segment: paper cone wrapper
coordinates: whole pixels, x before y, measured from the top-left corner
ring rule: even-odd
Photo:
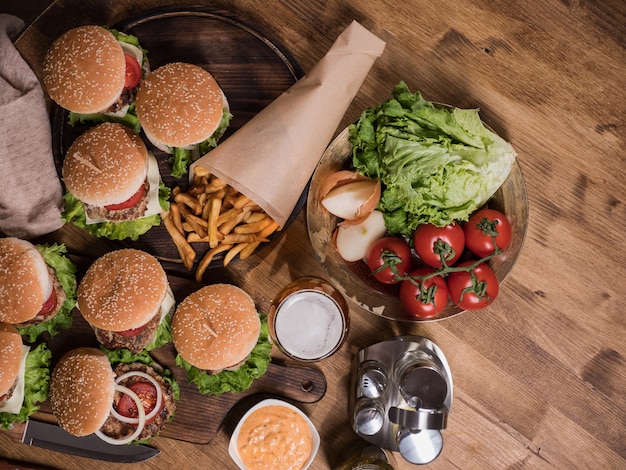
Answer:
[[[205,168],[253,200],[282,227],[287,222],[323,153],[375,60],[382,54],[385,43],[356,22],[352,22],[341,34],[324,57],[302,78],[227,139],[192,165],[191,174],[197,165]]]

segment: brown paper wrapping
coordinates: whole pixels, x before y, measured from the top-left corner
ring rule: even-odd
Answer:
[[[296,205],[325,149],[330,142],[347,109],[360,87],[375,60],[382,54],[385,43],[354,20],[340,35],[326,54],[306,75],[217,147],[194,163],[190,169],[200,166],[210,171],[253,200],[283,228]]]

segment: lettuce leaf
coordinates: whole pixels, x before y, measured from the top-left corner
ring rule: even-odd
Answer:
[[[92,235],[98,237],[104,237],[114,240],[121,240],[129,238],[133,241],[153,227],[161,224],[161,217],[157,214],[132,221],[126,221],[117,223],[113,222],[105,222],[86,225],[86,216],[82,202],[70,193],[66,191],[64,195],[64,209],[62,213],[62,220],[65,222],[70,222],[80,228],[84,228]],[[161,207],[165,210],[169,210],[169,205],[170,189],[160,182],[159,191],[159,202]]]
[[[21,335],[26,337],[27,342],[33,343],[41,333],[48,332],[52,338],[61,330],[70,328],[73,322],[72,310],[76,302],[76,267],[69,258],[64,255],[67,251],[65,245],[55,243],[51,245],[34,245],[43,257],[47,265],[53,268],[66,295],[66,299],[57,315],[51,319],[38,324],[22,328],[18,330]]]
[[[6,430],[10,429],[13,423],[24,423],[31,415],[39,410],[39,404],[48,398],[50,375],[50,367],[52,355],[45,343],[41,343],[29,351],[26,358],[24,382],[24,400],[20,412],[16,414],[0,412],[0,428]]]
[[[172,342],[172,331],[171,329],[172,315],[168,313],[163,319],[160,323],[155,334],[155,339],[151,343],[146,346],[145,350],[148,351],[159,348],[168,343]]]
[[[271,351],[272,347],[269,338],[267,320],[265,315],[261,315],[261,330],[257,344],[244,364],[235,370],[231,371],[225,371],[212,375],[191,365],[178,354],[175,360],[177,365],[181,366],[186,370],[188,382],[196,384],[200,393],[208,395],[220,395],[227,392],[237,393],[247,390],[252,384],[254,380],[262,376],[266,372],[271,360]]]
[[[126,113],[123,117],[104,114],[104,113],[83,114],[72,112],[70,111],[68,115],[68,123],[72,126],[85,123],[92,123],[115,122],[124,125],[137,133],[141,132],[141,126],[136,113],[134,102],[130,104]]]
[[[172,165],[171,176],[178,178],[181,178],[188,170],[189,165],[194,161],[192,150],[176,147],[169,147],[172,154],[169,160]],[[217,146],[218,141],[228,127],[233,116],[228,110],[224,109],[219,125],[213,134],[207,139],[199,144],[198,148],[198,152],[201,157]]]
[[[189,165],[193,162],[191,149],[186,149],[178,147],[170,147],[171,155],[169,161],[172,165],[172,169],[170,175],[176,178],[181,178],[188,170]]]
[[[118,42],[124,42],[132,45],[136,47],[142,51],[143,55],[143,59],[142,68],[147,59],[148,51],[140,45],[139,40],[137,36],[121,32],[121,31],[105,26],[103,26],[111,32],[115,37]]]
[[[477,109],[463,109],[439,106],[425,100],[419,92],[411,93],[403,81],[395,87],[392,98],[373,108],[365,110],[357,122],[349,127],[350,142],[353,146],[352,164],[357,171],[369,177],[380,178],[383,188],[381,199],[378,207],[384,214],[387,228],[391,233],[410,237],[418,225],[426,223],[443,226],[455,221],[464,221],[494,194],[507,177],[517,156],[512,146],[486,127],[480,119]]]

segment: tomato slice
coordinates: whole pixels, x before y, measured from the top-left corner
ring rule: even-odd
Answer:
[[[125,54],[125,61],[126,65],[125,78],[124,88],[129,89],[136,87],[139,83],[142,77],[141,66],[133,56],[129,54]]]
[[[145,329],[145,325],[134,329],[132,329],[116,332],[118,334],[125,337],[135,337]]]
[[[143,198],[145,194],[145,189],[143,183],[138,191],[132,196],[127,200],[117,204],[113,204],[104,206],[105,209],[110,210],[121,210],[129,208],[134,206],[138,204]]]
[[[56,306],[57,302],[57,297],[55,289],[53,288],[50,296],[44,303],[41,308],[37,316],[41,316],[45,317],[49,315],[53,311]]]
[[[151,383],[143,381],[139,381],[127,387],[137,394],[144,408],[145,414],[147,415],[153,410],[156,405],[157,397],[157,392],[155,386]],[[129,418],[138,418],[138,411],[136,403],[131,397],[126,394],[122,394],[116,406],[117,411],[122,415]],[[158,414],[149,420],[146,420],[146,424],[152,422]]]

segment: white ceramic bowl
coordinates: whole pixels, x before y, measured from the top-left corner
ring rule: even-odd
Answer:
[[[307,469],[312,463],[319,449],[320,441],[320,437],[318,432],[314,425],[307,415],[298,408],[285,401],[277,399],[265,399],[249,409],[239,422],[236,427],[231,437],[229,445],[229,454],[233,460],[241,470],[247,470],[239,455],[237,443],[241,428],[243,424],[252,413],[261,408],[274,405],[284,407],[294,411],[301,416],[307,423],[311,432],[312,438],[312,448],[310,456],[302,468]]]

